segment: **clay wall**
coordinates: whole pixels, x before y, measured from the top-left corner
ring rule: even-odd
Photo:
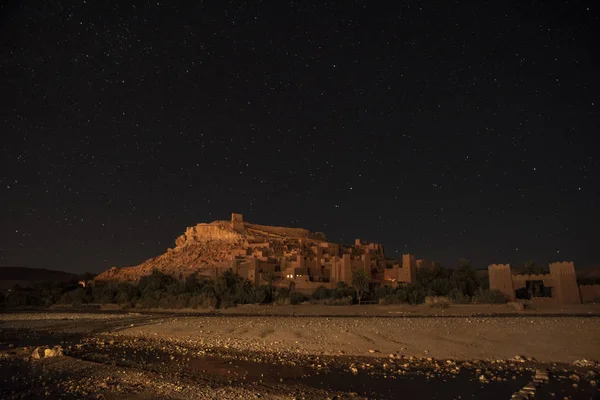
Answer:
[[[402,266],[401,268],[399,264],[393,264],[392,268],[388,268],[384,269],[382,276],[384,281],[394,284],[401,283],[413,283],[416,279],[416,267],[407,262],[407,267]]]
[[[600,285],[579,285],[580,296],[583,303],[596,302],[600,302]]]
[[[555,281],[555,285],[553,291],[553,297],[555,296],[554,291],[556,291],[556,296],[558,301],[563,304],[581,304],[581,299],[579,289],[577,284],[574,266],[573,262],[556,262],[550,264],[549,269]]]
[[[242,214],[232,213],[231,220],[231,228],[236,231],[242,233],[240,232],[244,232],[244,227],[243,216]]]
[[[369,276],[371,276],[371,257],[369,253],[367,251],[362,257],[362,267],[368,275]]]
[[[295,290],[309,297],[318,287],[323,286],[327,288],[332,289],[335,287],[333,283],[329,282],[315,282],[308,280],[308,278],[304,279],[304,277],[300,278],[293,280],[295,286]],[[284,281],[286,285],[289,285],[289,279],[288,281]]]
[[[510,266],[509,264],[495,264],[488,266],[489,282],[491,290],[497,290],[504,294],[507,299],[511,301],[515,301],[515,290],[513,284],[513,279]]]
[[[417,269],[424,268],[433,268],[434,266],[434,262],[429,260],[421,259],[415,261]]]
[[[515,291],[526,287],[526,281],[542,281],[545,287],[549,287],[553,287],[552,288],[556,286],[556,281],[554,277],[550,274],[533,274],[529,275],[523,274],[519,274],[515,275],[512,275],[513,287]]]
[[[403,272],[404,276],[401,281],[404,282],[411,283],[416,281],[416,261],[414,255],[410,254],[404,254],[402,257],[402,269],[406,272]]]
[[[275,262],[263,261],[259,261],[259,271],[263,273],[274,273],[275,271],[276,264]]]
[[[352,275],[351,271],[352,267],[352,262],[350,254],[344,254],[343,256],[340,270],[339,281],[343,281],[348,283],[351,282]]]
[[[315,280],[322,280],[323,275],[321,265],[320,259],[315,259],[308,263],[309,267],[309,273],[311,277]]]
[[[308,237],[310,233],[308,230],[300,228],[279,227],[275,226],[270,226],[254,224],[244,224],[247,228],[271,234],[278,236],[287,236],[295,238],[298,237]]]

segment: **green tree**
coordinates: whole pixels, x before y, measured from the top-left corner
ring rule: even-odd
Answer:
[[[469,260],[463,258],[460,259],[458,268],[454,270],[451,276],[451,282],[453,289],[456,289],[466,296],[471,297],[475,294],[476,290],[481,286],[479,279],[475,270],[473,269]]]
[[[352,285],[355,290],[359,305],[361,304],[361,299],[366,291],[367,293],[369,289],[370,275],[362,268],[355,268],[352,272],[352,277],[351,279]]]
[[[532,275],[543,274],[544,272],[543,268],[537,265],[533,262],[533,261],[529,260],[523,264],[523,267],[521,271],[523,274]]]
[[[312,298],[316,300],[322,300],[330,298],[332,295],[332,291],[329,289],[321,285],[315,289],[312,295]]]

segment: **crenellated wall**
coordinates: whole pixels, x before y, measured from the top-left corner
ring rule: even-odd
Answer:
[[[489,279],[490,290],[496,290],[504,294],[506,298],[510,301],[515,301],[515,288],[513,284],[513,279],[510,264],[494,264],[489,266],[488,265]]]
[[[579,288],[582,303],[596,302],[600,301],[600,285],[580,285]]]
[[[579,289],[577,284],[575,270],[573,262],[556,262],[549,265],[550,273],[555,281],[555,287],[557,300],[561,303],[566,304],[581,304],[581,299]]]
[[[552,287],[552,300],[562,304],[581,304],[580,290],[577,284],[574,266],[573,262],[556,262],[549,265],[550,274],[517,274],[513,275],[509,264],[495,264],[488,266],[490,289],[499,291],[505,295],[510,301],[514,301],[516,296],[515,291],[526,287],[528,281],[542,281],[545,287]]]
[[[526,281],[542,281],[545,287],[556,287],[556,282],[555,277],[549,274],[529,274],[531,275],[523,274],[515,274],[517,275],[512,275],[512,279],[513,285],[515,291],[526,287]]]

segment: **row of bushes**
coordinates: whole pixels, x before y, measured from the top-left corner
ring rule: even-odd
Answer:
[[[54,304],[70,304],[77,305],[90,303],[117,304],[127,307],[154,308],[224,308],[240,304],[258,303],[295,304],[307,300],[305,296],[291,288],[275,288],[271,282],[257,288],[249,280],[239,277],[231,271],[226,271],[215,280],[202,279],[195,274],[181,280],[155,270],[149,275],[144,277],[136,284],[125,283],[100,285],[93,287],[81,287],[75,282],[64,284],[41,284],[29,289],[16,288],[8,292],[5,297],[0,297],[0,301],[10,306],[48,306]],[[372,288],[363,296],[363,300],[385,304],[420,304],[425,302],[427,297],[446,297],[453,303],[498,303],[506,301],[500,293],[489,290],[487,282],[479,278],[466,259],[461,261],[457,269],[446,269],[439,266],[432,268],[417,270],[417,280],[412,284],[400,285],[395,288],[388,286]],[[356,285],[350,287],[341,281],[333,290],[321,286],[315,290],[311,298],[328,304],[349,304],[357,300]]]
[[[507,303],[504,295],[498,291],[481,288],[477,289],[473,296],[469,296],[456,289],[452,289],[447,295],[439,295],[434,291],[425,289],[417,285],[402,285],[395,288],[385,286],[381,287],[367,297],[367,301],[375,301],[380,304],[418,304],[427,303],[427,299],[446,299],[453,304],[467,304],[471,303],[480,304],[494,304]],[[321,286],[314,291],[311,297],[315,300],[325,300],[325,304],[337,304],[332,300],[353,298],[355,294],[351,291],[343,297],[339,293],[349,289],[343,285],[339,285],[342,286],[332,290]]]
[[[80,305],[93,303],[98,304],[118,304],[125,307],[152,308],[225,308],[240,304],[259,303],[296,304],[307,299],[304,295],[284,287],[276,290],[269,284],[256,288],[249,280],[239,277],[231,271],[226,271],[215,280],[201,279],[195,274],[188,277],[184,280],[178,280],[168,275],[155,270],[149,275],[142,278],[138,283],[99,284],[93,287],[81,287],[75,282],[56,284],[40,284],[30,288],[15,287],[4,296],[0,297],[0,303],[13,307],[26,306],[47,306],[58,304]]]
[[[500,292],[489,290],[489,284],[487,279],[481,279],[471,266],[468,260],[461,259],[457,269],[448,269],[437,265],[432,268],[424,268],[417,271],[416,281],[412,284],[401,284],[394,288],[390,286],[381,286],[368,292],[364,300],[386,304],[423,304],[427,298],[445,298],[455,304],[478,303],[482,304],[505,303],[506,299]],[[348,287],[343,283],[339,283],[337,287],[333,290],[322,287],[317,288],[312,295],[313,300],[340,299],[349,296],[355,296],[353,289]]]

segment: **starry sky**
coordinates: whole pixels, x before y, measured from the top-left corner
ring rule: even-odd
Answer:
[[[189,225],[230,218],[231,212],[243,213],[246,221],[324,231],[330,240],[350,244],[355,237],[383,244],[389,258],[409,252],[453,268],[460,257],[470,258],[476,267],[508,262],[519,265],[530,258],[545,266],[549,261],[572,260],[579,267],[600,265],[600,254],[592,248],[600,222],[600,168],[596,135],[600,132],[600,59],[594,29],[600,21],[592,2],[487,1],[473,2],[363,1],[104,1],[10,0],[0,6],[0,265],[100,272],[112,266],[134,265],[164,252]]]

